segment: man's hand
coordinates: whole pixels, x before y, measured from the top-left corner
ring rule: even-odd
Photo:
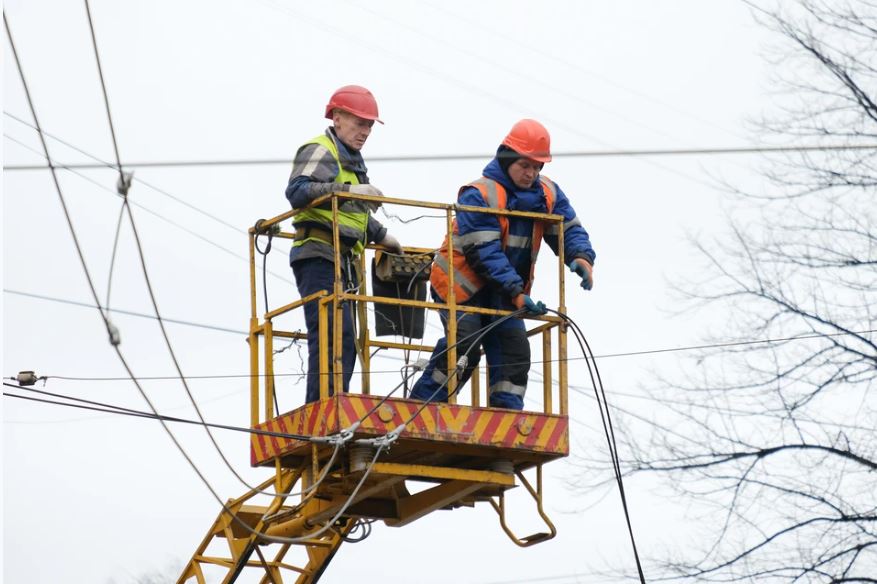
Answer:
[[[539,315],[547,314],[547,306],[541,301],[535,301],[529,296],[524,294],[520,294],[515,297],[512,300],[513,305],[518,309],[525,308],[531,313]]]
[[[389,251],[396,254],[400,255],[404,253],[401,245],[399,241],[393,236],[388,233],[385,236],[378,244],[384,246]]]
[[[349,192],[353,194],[362,195],[376,196],[383,197],[382,193],[379,189],[374,186],[370,184],[357,184],[355,185],[350,185]]]
[[[377,188],[370,184],[359,184],[355,185],[350,185],[349,192],[353,194],[383,197],[383,193]],[[381,203],[373,201],[364,201],[364,202],[372,212],[376,212],[381,206]]]
[[[568,264],[570,269],[582,278],[581,287],[586,290],[591,290],[593,286],[593,269],[590,263],[581,258],[577,258]]]

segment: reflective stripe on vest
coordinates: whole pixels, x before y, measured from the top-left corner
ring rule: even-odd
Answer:
[[[361,254],[365,245],[369,214],[367,208],[362,201],[345,200],[340,202],[338,212],[338,224],[339,236],[343,242],[347,242],[350,249],[355,256]],[[312,225],[317,224],[324,230],[331,233],[333,227],[331,201],[323,205],[304,210],[296,215],[293,219],[293,223],[298,229],[300,224],[302,229],[306,229],[305,225]],[[356,174],[343,168],[336,143],[325,133],[309,141],[305,144],[317,144],[326,148],[332,155],[338,165],[339,173],[334,177],[333,182],[340,183],[359,184],[359,180]],[[316,242],[322,245],[328,245],[324,240],[316,237],[310,237],[294,241],[293,246],[297,247],[309,242]]]
[[[456,218],[453,223],[453,270],[455,298],[457,302],[465,302],[486,285],[486,280],[472,269],[466,260],[463,250],[463,245],[474,245],[498,239],[503,250],[509,247],[522,248],[531,248],[531,262],[529,278],[524,287],[525,294],[530,292],[534,278],[536,261],[545,229],[545,222],[534,220],[532,237],[513,235],[509,235],[509,225],[508,216],[496,216],[500,226],[500,233],[491,230],[477,231],[460,236]],[[496,181],[483,177],[461,188],[460,192],[469,187],[473,187],[478,190],[489,207],[501,210],[507,209],[507,194],[505,188]],[[434,260],[434,264],[430,279],[431,284],[442,298],[448,300],[449,280],[448,241],[446,237]],[[548,214],[552,213],[556,199],[556,185],[547,177],[540,177]]]

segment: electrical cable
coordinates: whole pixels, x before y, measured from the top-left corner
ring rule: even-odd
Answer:
[[[10,28],[7,16],[4,9],[3,14],[4,24],[17,68],[29,107],[39,134],[40,140],[50,167],[54,185],[63,211],[90,290],[96,305],[100,306],[100,302],[84,257],[55,169],[52,165],[45,139],[40,130],[38,118]],[[287,538],[280,538],[257,532],[241,519],[227,506],[172,432],[165,421],[159,418],[159,422],[178,450],[208,490],[231,518],[245,530],[266,540],[278,543],[289,543]],[[141,395],[155,415],[159,415],[154,405],[140,384],[119,348],[117,333],[101,308],[100,313],[111,339],[111,344],[118,358]],[[130,220],[130,208],[128,208]]]
[[[158,187],[151,183],[133,176],[133,181],[153,190],[158,193],[240,234],[246,232],[240,228],[216,216],[189,202]],[[43,130],[43,134],[59,143],[88,157],[101,164],[91,165],[91,168],[106,168],[115,169],[114,165],[53,134]],[[32,124],[4,110],[4,114],[14,120],[32,129],[37,130]],[[56,166],[67,170],[74,171],[71,167],[56,163]],[[26,147],[27,146],[4,133],[4,136]],[[34,150],[35,153],[41,154]]]
[[[49,396],[90,405],[91,406],[83,406],[48,400],[43,400],[10,394],[4,394],[10,397],[19,397],[56,405],[96,411],[106,413],[125,415],[153,419],[161,419],[166,421],[196,425],[205,425],[215,428],[257,435],[303,441],[318,442],[326,442],[322,438],[312,436],[241,427],[210,422],[205,422],[143,411],[86,399],[14,384],[4,381],[2,385],[15,389],[37,393]]]
[[[111,113],[108,94],[102,68],[90,9],[89,0],[84,0],[94,50],[95,60],[97,65],[110,132],[119,174],[118,191],[122,196],[122,208],[127,214],[136,246],[148,294],[162,335],[165,341],[169,354],[183,386],[198,417],[202,422],[206,422],[194,396],[189,388],[162,320],[146,264],[143,250],[133,214],[129,205],[127,196],[130,185],[130,177],[124,172],[119,154],[119,149]],[[237,479],[250,490],[254,488],[240,475],[227,458],[207,425],[203,427],[219,455],[228,468]]]
[[[566,362],[591,359],[595,360],[622,357],[706,349],[803,340],[828,337],[849,336],[877,333],[877,329],[866,329],[866,330],[772,338],[755,340],[726,342],[701,345],[696,345],[598,355],[591,357],[567,357]],[[98,308],[93,305],[69,300],[45,296],[8,289],[3,289],[4,292],[38,299],[91,308]],[[163,317],[165,322],[238,334],[247,335],[245,331]],[[50,375],[45,378],[73,381],[124,381],[130,378],[113,376],[106,377]],[[227,379],[261,377],[261,374],[245,374],[236,374],[187,375],[185,379]],[[119,309],[109,309],[110,311],[133,316],[155,319],[154,315]],[[179,376],[138,376],[142,380],[177,380]],[[562,361],[559,359],[529,360],[525,363],[536,364]],[[285,377],[289,376],[302,377],[307,373],[275,373],[274,377]],[[370,374],[387,374],[399,371],[398,370],[370,370]],[[383,358],[394,358],[388,355]],[[514,365],[522,363],[510,363]]]
[[[645,584],[646,582],[635,539],[623,483],[623,474],[621,470],[615,435],[610,413],[608,401],[597,364],[593,357],[593,352],[578,324],[568,315],[552,309],[547,310],[561,318],[570,325],[575,337],[579,344],[584,356],[595,393],[613,466],[620,496],[640,582]]]
[[[101,309],[111,312],[155,320],[156,317],[153,315],[124,309],[100,307],[96,305],[67,299],[48,296],[11,289],[4,288],[2,292],[10,294],[41,300],[88,308]],[[163,317],[165,322],[217,331],[242,335],[247,336],[249,332],[246,331],[202,323],[171,318]]]
[[[585,150],[561,152],[552,152],[552,158],[582,158],[680,156],[754,154],[877,150],[877,144],[827,145],[773,146],[716,147],[665,149],[641,149]],[[265,159],[215,159],[168,161],[150,161],[128,162],[127,167],[169,167],[238,166],[289,165],[288,158],[269,158]],[[495,153],[475,153],[473,154],[450,154],[369,156],[369,163],[390,162],[433,162],[483,160],[490,160]],[[3,171],[27,171],[48,169],[47,165],[3,165]],[[73,163],[64,165],[68,168],[78,169],[101,168],[105,164],[93,163]]]
[[[120,208],[119,216],[118,216],[115,233],[112,250],[107,285],[107,292],[105,306],[105,310],[110,310],[110,302],[111,288],[113,277],[116,256],[121,229],[121,225],[124,214],[124,209]]]
[[[135,201],[129,201],[130,204],[135,206],[171,225],[215,247],[236,258],[249,263],[249,259],[194,231]],[[110,189],[84,174],[67,166],[51,161],[54,167],[68,171],[81,178],[116,196],[121,196],[118,192]],[[28,150],[38,154],[45,159],[45,154],[37,151],[26,144],[4,133],[4,137]],[[290,283],[288,278],[269,270],[272,276],[285,282]],[[138,179],[134,180],[163,194],[167,193]],[[181,203],[193,208],[197,208],[180,199]],[[109,168],[113,168],[112,164],[106,163]],[[215,218],[208,214],[210,218]],[[236,227],[236,231],[241,232]],[[215,219],[220,222],[223,220]]]

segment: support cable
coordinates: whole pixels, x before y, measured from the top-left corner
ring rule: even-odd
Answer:
[[[84,257],[55,169],[51,162],[45,138],[41,132],[37,115],[21,64],[10,28],[7,16],[4,9],[3,14],[4,24],[27,101],[52,173],[53,181],[78,255],[90,290],[96,305],[100,306],[100,302]],[[277,537],[258,532],[237,516],[235,512],[226,505],[201,470],[195,463],[163,419],[157,419],[175,446],[208,490],[223,509],[235,522],[248,532],[265,540],[277,543],[301,543],[298,541],[292,541],[288,538]],[[110,323],[102,307],[100,313],[110,336],[110,341],[118,358],[141,395],[156,416],[161,416],[134,374],[119,347],[118,331]],[[129,207],[129,218],[131,218]],[[205,425],[205,429],[210,433]]]

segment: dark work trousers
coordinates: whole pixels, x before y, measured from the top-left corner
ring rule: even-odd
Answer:
[[[300,296],[304,297],[322,290],[332,293],[334,289],[334,262],[321,258],[308,258],[292,262],[292,267]],[[306,392],[306,402],[319,401],[320,374],[319,359],[319,334],[318,301],[311,301],[304,306],[308,340],[308,368]],[[343,392],[348,391],[356,360],[353,322],[351,304],[348,302],[343,304],[342,321],[342,348]],[[333,354],[332,336],[333,332],[334,312],[330,303],[328,311],[329,396],[334,395]]]
[[[464,354],[468,355],[468,363],[458,383],[458,392],[469,379],[473,370],[479,364],[481,347],[483,346],[489,368],[489,406],[494,407],[522,410],[530,365],[530,348],[524,322],[517,318],[507,319],[478,339],[484,328],[495,322],[499,317],[479,314],[457,312],[457,362]],[[448,402],[447,383],[447,311],[439,311],[446,331],[446,336],[438,341],[428,365],[412,389],[410,398],[422,401]],[[496,298],[490,298],[484,289],[464,304],[489,308],[498,308]],[[437,301],[443,302],[434,292]]]

